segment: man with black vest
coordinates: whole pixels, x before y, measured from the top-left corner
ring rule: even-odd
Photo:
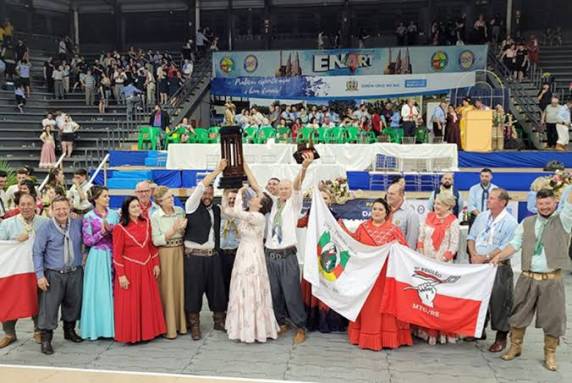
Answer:
[[[203,295],[206,294],[210,310],[213,312],[214,330],[225,331],[225,317],[226,303],[225,290],[220,255],[220,245],[221,211],[219,206],[213,204],[214,188],[211,184],[215,179],[227,166],[226,160],[221,160],[216,169],[205,177],[197,186],[186,202],[185,207],[188,221],[184,238],[185,254],[184,268],[185,278],[184,284],[185,288],[185,308],[187,319],[191,328],[191,335],[193,340],[201,340],[200,321],[200,313],[203,301]]]
[[[536,313],[536,327],[544,330],[544,367],[552,371],[557,371],[556,352],[560,337],[564,336],[567,324],[566,313],[565,290],[562,270],[570,270],[572,265],[568,253],[572,228],[572,194],[568,197],[561,212],[557,212],[558,202],[552,190],[544,189],[537,192],[536,199],[537,215],[526,218],[517,228],[513,238],[508,246],[490,261],[494,264],[499,264],[519,250],[522,250],[521,266],[522,270],[514,290],[514,301],[512,313],[509,321],[511,328],[511,346],[508,352],[501,357],[508,362],[521,355],[524,334]]]
[[[441,178],[440,186],[432,192],[429,202],[428,207],[429,211],[432,211],[434,202],[436,196],[442,192],[451,194],[456,200],[456,204],[453,210],[453,214],[458,217],[463,208],[464,204],[462,197],[460,193],[454,186],[454,177],[452,173],[445,173]]]

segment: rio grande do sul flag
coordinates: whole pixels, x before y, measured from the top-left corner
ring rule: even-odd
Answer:
[[[388,256],[391,244],[381,247],[372,247],[364,245],[355,240],[342,229],[330,212],[316,187],[312,201],[306,237],[304,257],[304,277],[312,286],[313,295],[343,316],[352,321],[356,319]]]
[[[28,318],[38,313],[37,294],[37,285],[32,258],[32,249],[33,241],[31,239],[21,243],[16,241],[0,241],[0,322],[21,318]]]
[[[482,332],[497,268],[491,265],[463,265],[444,263],[427,258],[402,245],[394,244],[391,249],[387,270],[387,275],[381,311],[394,315],[401,321],[423,327],[466,336],[480,337]]]

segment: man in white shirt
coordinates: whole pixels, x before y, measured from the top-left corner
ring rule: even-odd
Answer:
[[[87,193],[91,186],[87,180],[88,174],[85,169],[79,169],[74,172],[73,180],[73,184],[67,194],[67,198],[69,199],[71,204],[72,212],[81,218],[85,214],[90,211],[93,207],[88,198]]]
[[[401,110],[401,115],[403,123],[404,137],[414,137],[416,133],[416,124],[419,117],[419,112],[418,108],[414,104],[414,99],[408,99],[406,104],[404,104]]]
[[[266,261],[270,282],[274,312],[282,334],[287,331],[287,320],[295,326],[296,332],[294,339],[294,344],[304,343],[305,337],[306,314],[300,288],[300,273],[297,255],[297,241],[296,232],[298,219],[303,205],[303,195],[300,189],[307,170],[313,160],[313,154],[304,152],[302,167],[294,182],[287,180],[281,180],[278,189],[278,197],[272,197],[273,205],[269,217],[266,234],[265,249]]]
[[[185,255],[184,266],[185,312],[191,328],[191,336],[193,340],[201,340],[200,321],[200,313],[202,308],[203,296],[206,294],[210,310],[213,312],[214,330],[225,331],[225,312],[227,305],[220,252],[221,210],[218,205],[213,204],[214,190],[212,183],[216,178],[227,166],[227,160],[221,160],[216,169],[205,177],[197,186],[186,202],[187,225],[184,239]]]
[[[491,182],[493,178],[492,170],[488,168],[483,168],[480,173],[480,183],[472,186],[469,190],[468,210],[472,217],[470,219],[471,222],[481,213],[487,210],[487,203],[491,191],[498,187]]]

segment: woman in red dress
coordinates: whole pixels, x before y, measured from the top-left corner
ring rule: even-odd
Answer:
[[[384,348],[397,348],[404,345],[412,345],[412,338],[409,324],[400,321],[393,315],[381,313],[381,303],[385,286],[387,266],[386,261],[355,322],[350,322],[348,329],[348,337],[351,344],[357,345],[361,348],[378,351]],[[372,246],[381,246],[391,242],[396,241],[403,245],[407,246],[407,242],[399,228],[393,224],[389,216],[390,209],[385,199],[378,199],[373,202],[371,215],[371,219],[361,224],[352,236],[361,243]]]
[[[122,206],[120,223],[113,228],[113,260],[115,273],[114,298],[115,340],[119,342],[135,343],[152,339],[166,332],[166,328],[157,280],[160,274],[158,251],[152,244],[151,226],[148,220],[143,217],[139,201],[136,197],[127,197]]]

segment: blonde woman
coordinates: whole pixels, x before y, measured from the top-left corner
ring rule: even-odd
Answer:
[[[159,286],[167,330],[165,337],[169,339],[175,339],[178,334],[187,334],[186,320],[184,306],[184,269],[183,264],[184,260],[183,235],[187,223],[184,210],[178,206],[174,206],[174,197],[171,191],[165,186],[158,186],[154,192],[154,198],[160,207],[151,216],[152,237],[153,243],[159,250],[159,256],[161,273],[159,279]]]
[[[458,250],[459,244],[460,228],[458,218],[452,213],[457,201],[452,195],[445,193],[440,193],[435,197],[434,211],[429,213],[420,227],[417,247],[417,251],[429,258],[442,262],[452,262]],[[419,337],[425,340],[432,345],[439,343],[455,343],[457,339],[456,335],[441,333],[438,331],[417,327],[414,332]]]

